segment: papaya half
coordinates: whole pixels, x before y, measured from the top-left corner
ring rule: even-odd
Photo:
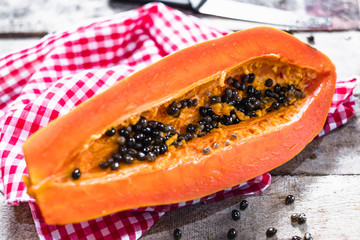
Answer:
[[[118,82],[105,91],[84,102],[68,113],[52,122],[32,135],[23,146],[29,175],[25,180],[29,195],[35,198],[47,224],[64,224],[78,222],[120,211],[137,207],[175,203],[198,198],[241,183],[266,172],[288,161],[301,151],[321,130],[326,119],[334,91],[336,79],[335,67],[327,56],[285,32],[267,27],[260,27],[233,33],[223,37],[195,45],[172,54]]]

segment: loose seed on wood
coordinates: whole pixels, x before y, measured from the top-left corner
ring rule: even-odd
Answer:
[[[298,220],[298,224],[304,224],[306,222],[307,218],[305,214],[304,213],[300,213],[302,214],[299,214]]]
[[[306,232],[304,236],[304,240],[313,240],[313,239],[310,233],[308,232]]]
[[[231,215],[233,220],[236,221],[240,219],[240,211],[239,211],[236,209],[232,210],[232,211]]]
[[[292,204],[295,200],[295,197],[292,195],[288,195],[287,197],[286,195],[285,202],[286,205]]]
[[[249,204],[247,200],[242,200],[240,203],[240,210],[245,210],[248,206]]]
[[[315,37],[312,35],[308,36],[307,39],[308,43],[313,45],[314,43],[315,45]]]
[[[291,222],[297,222],[298,218],[298,214],[297,213],[293,213],[295,214],[292,214],[290,218],[291,220]]]
[[[290,239],[293,240],[302,240],[301,237],[297,236],[294,236]]]
[[[227,234],[227,238],[230,239],[235,239],[237,235],[237,233],[235,229],[233,228],[229,229],[229,230]]]
[[[271,237],[275,235],[277,233],[277,229],[273,227],[271,227],[267,229],[266,234],[267,237]]]
[[[181,239],[182,235],[182,233],[180,229],[175,229],[173,233],[173,235],[175,239],[176,240],[177,240]]]

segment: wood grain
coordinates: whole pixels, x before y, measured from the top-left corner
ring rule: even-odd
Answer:
[[[183,234],[183,239],[226,239],[227,230],[234,227],[238,233],[238,239],[266,239],[265,231],[270,227],[275,227],[278,231],[276,236],[270,239],[288,240],[294,235],[303,236],[305,232],[310,232],[315,239],[357,239],[360,235],[360,226],[358,222],[360,211],[360,200],[353,192],[360,193],[360,176],[274,176],[270,187],[262,195],[242,197],[236,197],[207,205],[200,204],[172,211],[166,214],[140,239],[145,240],[172,239],[173,230],[179,228]],[[249,203],[249,208],[241,212],[241,219],[237,221],[232,220],[230,212],[234,209],[239,209],[239,204],[242,199],[247,199]],[[307,223],[302,225],[291,223],[290,216],[294,213],[305,213],[307,217]],[[296,198],[295,203],[291,205],[284,205],[284,199],[289,194],[293,194]]]
[[[267,239],[265,233],[267,228],[276,227],[279,231],[273,239],[289,239],[294,235],[302,236],[307,230],[316,239],[360,239],[360,233],[360,160],[360,108],[360,83],[354,91],[356,98],[356,115],[344,126],[321,138],[315,139],[297,156],[287,163],[271,171],[273,178],[271,186],[261,195],[234,198],[206,205],[200,204],[179,209],[168,213],[143,236],[141,240],[164,239],[173,239],[172,234],[175,228],[182,229],[184,239],[225,239],[228,228],[235,228],[238,232],[238,239]],[[117,13],[136,8],[140,4],[124,3],[111,4],[113,1],[96,0],[86,1],[77,0],[67,1],[45,0],[20,1],[0,0],[0,56],[34,45],[43,35],[73,28],[84,23]],[[312,32],[294,33],[296,37],[327,54],[337,66],[338,79],[348,79],[356,74],[360,75],[360,31],[345,31],[343,32]],[[0,195],[0,239],[36,239],[37,235],[28,205],[24,202],[18,206],[9,206],[4,204],[4,196]],[[192,14],[201,18],[205,24],[219,28],[235,30],[257,26],[258,24],[226,20],[214,17]],[[239,202],[246,198],[250,204],[249,208],[241,213],[241,221],[233,221],[230,214],[233,209],[239,209]],[[309,219],[305,225],[291,224],[289,217],[294,212],[299,213],[304,212]],[[284,205],[284,199],[287,194],[293,194],[296,198],[295,204],[288,206]],[[314,45],[308,42],[309,35],[314,37]]]

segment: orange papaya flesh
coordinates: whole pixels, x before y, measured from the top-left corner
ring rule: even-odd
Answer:
[[[30,177],[26,181],[29,194],[35,198],[47,223],[62,224],[77,222],[136,207],[173,203],[198,198],[251,179],[288,161],[303,149],[320,131],[326,119],[335,86],[336,76],[334,66],[326,56],[289,35],[273,28],[257,28],[235,33],[219,39],[202,43],[175,53],[119,82],[112,87],[79,106],[68,114],[52,122],[29,138],[23,147]],[[164,124],[168,130],[150,126]],[[129,138],[134,138],[138,146],[131,145]],[[69,141],[59,138],[60,134],[68,137]],[[211,108],[211,114],[202,112]],[[156,137],[160,137],[161,141],[155,142]],[[138,133],[144,133],[139,138]]]

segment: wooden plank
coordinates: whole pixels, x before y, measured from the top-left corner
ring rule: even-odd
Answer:
[[[327,55],[333,62],[336,67],[338,79],[343,80],[349,79],[355,76],[360,76],[360,61],[356,61],[360,58],[360,31],[346,31],[344,32],[324,32],[302,33],[295,33],[294,36],[306,43],[309,43],[309,45],[314,47]],[[360,95],[360,85],[359,83],[354,92],[356,95]],[[310,36],[314,37],[314,42],[312,45],[308,39]],[[360,81],[358,78],[358,83]]]
[[[359,180],[360,168],[358,158],[360,151],[358,146],[360,129],[359,117],[360,111],[357,107],[356,112],[357,117],[353,118],[350,123],[322,138],[316,139],[311,143],[296,157],[286,164],[272,171],[273,176],[273,182],[269,189],[260,195],[246,197],[250,203],[250,208],[243,212],[239,223],[231,220],[230,213],[232,209],[237,208],[239,203],[245,197],[238,197],[207,205],[200,204],[167,213],[142,239],[172,239],[172,231],[176,228],[180,228],[183,232],[183,239],[226,239],[226,231],[233,226],[239,233],[238,239],[265,239],[265,232],[268,227],[272,226],[278,229],[277,239],[287,239],[296,234],[302,236],[305,231],[310,231],[315,239],[357,239],[360,235],[360,227],[356,223],[360,222]],[[103,16],[110,16],[115,13],[124,11],[141,6],[134,4],[118,4],[114,7],[109,5],[109,1],[95,0],[85,2],[78,0],[60,2],[53,0],[34,0],[30,2],[23,2],[20,6],[16,1],[4,0],[0,9],[0,36],[5,37],[0,39],[0,56],[35,44],[39,38],[19,38],[23,36],[38,36],[48,32],[55,32],[68,29]],[[327,54],[336,65],[339,79],[347,79],[356,74],[360,74],[360,49],[358,44],[360,40],[360,32],[351,31],[349,32],[331,32],[295,33],[296,37],[305,42],[310,35],[314,36],[315,43],[311,45]],[[24,203],[19,206],[8,206],[4,204],[4,198],[0,193],[0,216],[1,222],[0,239],[36,239],[37,235],[28,205]],[[231,23],[218,18],[196,15],[201,17],[205,24],[219,28],[240,29],[257,25],[239,25],[237,21]],[[294,212],[305,212],[309,218],[307,224],[300,226],[290,223],[289,216]],[[288,206],[283,205],[283,198],[290,193],[295,195],[298,199],[294,205]],[[360,83],[355,91],[357,106],[360,102]],[[310,158],[316,155],[316,159]]]
[[[5,204],[5,198],[0,192],[0,223],[1,221],[0,227],[0,239],[38,239],[38,237],[29,206],[27,203],[22,203],[18,206],[10,206]]]
[[[67,1],[47,0],[22,1],[20,5],[17,1],[6,0],[1,2],[0,15],[0,35],[4,35],[18,33],[28,33],[32,35],[40,33],[52,32],[70,28],[95,19],[100,17],[107,16],[139,7],[141,4],[127,3],[118,4],[115,8],[109,5],[109,1],[99,0],[86,1],[78,0]]]
[[[200,204],[172,211],[164,215],[140,240],[171,239],[174,229],[179,228],[183,234],[183,239],[226,239],[227,230],[234,227],[238,233],[237,239],[266,239],[265,231],[270,227],[275,227],[278,231],[274,239],[289,239],[296,234],[303,237],[305,232],[310,232],[314,239],[358,239],[360,232],[359,218],[360,212],[360,202],[359,198],[360,192],[360,176],[274,176],[272,185],[262,194],[257,196],[237,197],[206,205]],[[233,221],[231,217],[231,211],[239,208],[239,204],[242,199],[246,199],[250,202],[247,210],[241,212],[241,220]],[[302,225],[291,223],[290,216],[294,213],[305,213],[307,217],[307,223]],[[292,194],[297,198],[294,204],[286,206],[283,201],[288,194]]]
[[[306,232],[310,232],[315,239],[356,239],[360,234],[360,225],[356,224],[360,221],[360,202],[359,198],[360,192],[360,176],[343,176],[335,175],[331,176],[274,176],[271,185],[263,194],[252,196],[240,196],[206,205],[200,204],[183,208],[166,213],[141,239],[145,240],[160,239],[172,239],[172,231],[178,227],[183,233],[183,239],[225,239],[228,228],[235,228],[238,233],[237,239],[265,239],[266,228],[273,227],[278,228],[277,239],[289,239],[294,235],[302,236]],[[1,199],[0,208],[0,216],[1,222],[0,235],[2,239],[36,239],[36,232],[28,205],[24,203],[19,206],[6,206]],[[249,208],[241,212],[241,218],[238,222],[231,219],[231,211],[239,208],[239,202],[244,199],[249,200]],[[289,218],[292,213],[305,213],[308,219],[305,225],[292,224]],[[295,203],[286,207],[284,203],[284,198],[289,194],[293,194],[296,198]],[[350,224],[341,224],[345,221]]]
[[[271,173],[275,175],[289,175],[287,174],[295,175],[304,174],[308,175],[351,174],[360,174],[360,168],[354,167],[355,166],[359,166],[360,147],[359,149],[360,135],[360,110],[358,106],[360,105],[360,97],[358,96],[354,98],[356,99],[355,116],[350,121],[349,123],[320,138],[313,140],[303,151],[290,161],[283,165],[273,170]]]

